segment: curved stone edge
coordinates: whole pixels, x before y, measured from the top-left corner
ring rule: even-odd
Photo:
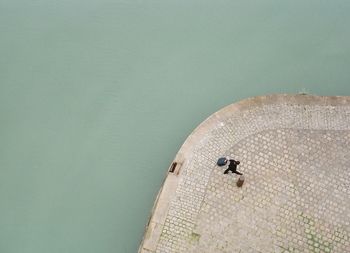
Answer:
[[[176,191],[178,183],[181,177],[181,167],[185,166],[191,159],[194,148],[203,141],[203,137],[226,119],[237,113],[242,113],[245,111],[273,104],[296,105],[340,106],[350,105],[350,97],[340,96],[321,96],[300,94],[296,95],[286,94],[272,94],[274,95],[259,96],[245,99],[227,106],[211,115],[198,126],[187,138],[179,150],[174,159],[172,164],[169,169],[162,186],[158,193],[152,209],[150,218],[146,227],[143,239],[139,248],[139,253],[154,253],[163,228],[168,211],[170,203]],[[172,168],[174,172],[169,172]]]

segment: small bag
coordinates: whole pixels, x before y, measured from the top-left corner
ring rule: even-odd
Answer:
[[[224,157],[222,157],[218,159],[217,164],[219,166],[225,166],[227,163],[227,159]]]

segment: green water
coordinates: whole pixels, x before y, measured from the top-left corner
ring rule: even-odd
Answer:
[[[42,0],[28,1],[0,0],[0,253],[7,253],[81,253],[97,252],[130,253],[136,252],[155,197],[167,169],[175,154],[189,133],[210,114],[230,103],[251,96],[273,93],[293,93],[304,92],[323,95],[350,95],[350,1],[304,1],[257,0],[215,1],[131,1],[104,0],[86,1],[62,0],[58,1]]]

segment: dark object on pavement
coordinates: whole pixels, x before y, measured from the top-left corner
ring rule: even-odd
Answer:
[[[222,157],[218,159],[217,164],[219,166],[225,166],[226,165],[228,160],[224,157]]]
[[[240,163],[239,161],[236,161],[232,159],[229,160],[229,165],[227,169],[224,172],[224,174],[227,174],[230,170],[233,173],[240,175],[244,175],[243,174],[237,171],[237,165],[241,164]]]
[[[236,187],[242,187],[243,184],[245,179],[244,176],[245,175],[241,175],[237,181],[236,185],[238,186]]]

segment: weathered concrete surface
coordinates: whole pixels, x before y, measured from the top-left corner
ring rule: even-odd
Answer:
[[[177,164],[173,173],[169,173],[159,194],[139,252],[146,253],[194,252],[198,253],[213,252],[337,252],[350,252],[350,97],[324,97],[304,95],[273,95],[249,99],[231,105],[214,114],[201,124],[188,138],[174,159]],[[237,175],[224,175],[222,168],[216,166],[217,158],[226,154],[242,162],[238,169],[245,174],[245,182],[242,188],[236,187]]]

